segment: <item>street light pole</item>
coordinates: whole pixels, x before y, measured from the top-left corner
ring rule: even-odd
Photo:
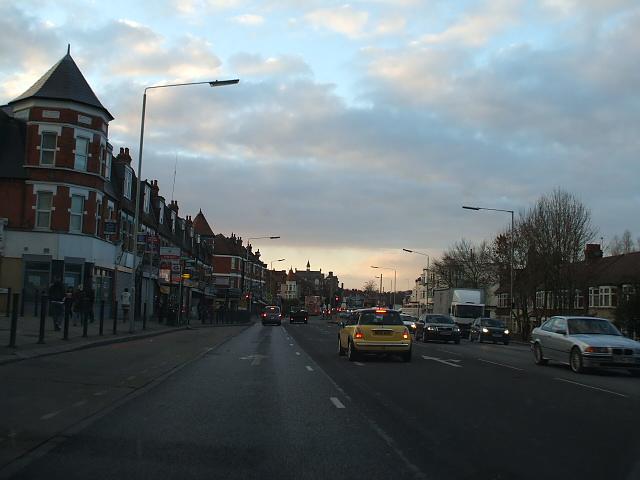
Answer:
[[[287,260],[283,258],[283,259],[274,260],[270,262],[270,270],[273,270],[273,263],[275,262],[279,262]]]
[[[513,294],[514,282],[513,272],[514,266],[514,211],[505,209],[498,209],[481,207],[467,206],[462,206],[463,209],[471,210],[476,211],[483,210],[510,213],[511,217],[510,248],[510,319],[513,320],[514,316],[513,310],[514,308],[514,298]]]
[[[137,181],[134,221],[134,246],[132,267],[129,318],[129,332],[134,333],[134,326],[136,299],[136,290],[137,254],[137,239],[139,227],[140,207],[140,200],[142,176],[142,157],[144,137],[144,131],[146,107],[147,90],[153,89],[174,87],[195,85],[208,84],[212,87],[231,85],[239,83],[239,79],[234,79],[230,80],[212,81],[169,84],[145,87],[143,94],[143,98],[141,118],[140,141],[139,143]]]
[[[281,236],[262,236],[258,237],[253,237],[247,238],[247,242],[245,262],[244,270],[243,283],[242,287],[244,292],[246,288],[247,280],[247,270],[249,259],[249,246],[251,240],[262,239],[279,239]],[[248,310],[250,315],[252,305],[251,284],[249,287],[249,299]]]
[[[395,308],[395,298],[397,287],[397,283],[396,285],[397,279],[397,270],[394,268],[389,267],[371,266],[371,268],[378,269],[383,269],[390,270],[394,271],[394,291],[392,296],[393,308]]]
[[[430,256],[425,253],[404,248],[402,250],[406,252],[421,255],[427,257],[427,264],[425,280],[425,285],[427,294],[426,295],[426,309],[428,313],[429,293],[429,279],[428,281],[430,262]],[[418,306],[418,314],[420,314],[420,309],[417,288],[416,291],[416,299]]]

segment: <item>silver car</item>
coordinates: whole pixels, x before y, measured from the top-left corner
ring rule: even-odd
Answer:
[[[586,368],[597,367],[609,367],[626,368],[634,375],[640,374],[640,342],[624,337],[618,329],[607,319],[590,317],[566,316],[558,316],[551,318],[539,327],[533,330],[531,344],[536,364],[543,365],[550,360],[568,364],[573,371],[577,373],[583,372]]]

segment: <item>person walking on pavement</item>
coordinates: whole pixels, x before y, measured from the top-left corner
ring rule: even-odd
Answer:
[[[73,306],[74,318],[73,325],[77,327],[78,320],[82,320],[83,305],[84,301],[84,296],[83,285],[81,283],[74,292],[73,301]]]
[[[68,287],[64,299],[64,314],[65,324],[67,325],[73,314],[74,294],[73,290]]]
[[[53,320],[54,326],[54,331],[60,331],[60,321],[62,314],[63,309],[64,291],[64,287],[62,283],[59,278],[55,278],[54,282],[52,284],[49,289],[50,312]]]
[[[125,288],[121,295],[121,303],[123,314],[123,322],[127,322],[130,306],[131,295],[127,288]]]
[[[86,307],[87,311],[86,313],[89,321],[92,323],[95,321],[94,312],[95,292],[90,285],[85,291],[86,301]]]

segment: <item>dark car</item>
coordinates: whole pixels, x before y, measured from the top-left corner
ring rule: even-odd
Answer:
[[[416,324],[416,329],[415,338],[424,342],[435,340],[443,341],[447,342],[452,341],[458,345],[460,342],[460,330],[451,317],[439,314],[425,314]]]
[[[272,324],[281,325],[282,320],[282,316],[281,312],[280,307],[276,306],[266,306],[263,311],[261,315],[261,320],[263,325]]]
[[[307,324],[309,315],[307,311],[304,309],[295,309],[297,310],[292,310],[289,315],[289,322],[292,323],[303,323]]]
[[[491,341],[495,343],[501,342],[508,346],[510,338],[510,333],[503,321],[498,319],[484,317],[480,317],[475,320],[470,327],[469,340],[473,342],[475,339],[479,342],[487,341]]]

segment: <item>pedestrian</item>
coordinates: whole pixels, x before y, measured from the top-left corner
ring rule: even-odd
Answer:
[[[92,323],[95,321],[94,310],[95,296],[95,292],[91,285],[85,291],[86,308],[86,312],[88,320]]]
[[[77,326],[78,320],[82,321],[82,317],[84,298],[83,284],[79,284],[74,292],[73,301],[73,310],[74,314],[73,318],[74,320],[72,325]]]
[[[63,311],[64,291],[64,287],[60,279],[56,277],[49,289],[49,293],[50,313],[52,317],[55,331],[60,331],[60,321]]]
[[[65,325],[67,325],[73,314],[73,309],[74,297],[72,288],[67,288],[67,290],[64,299],[64,307]]]
[[[128,317],[130,306],[131,295],[127,288],[125,288],[121,295],[121,305],[123,313],[123,322],[125,322],[128,318]]]

